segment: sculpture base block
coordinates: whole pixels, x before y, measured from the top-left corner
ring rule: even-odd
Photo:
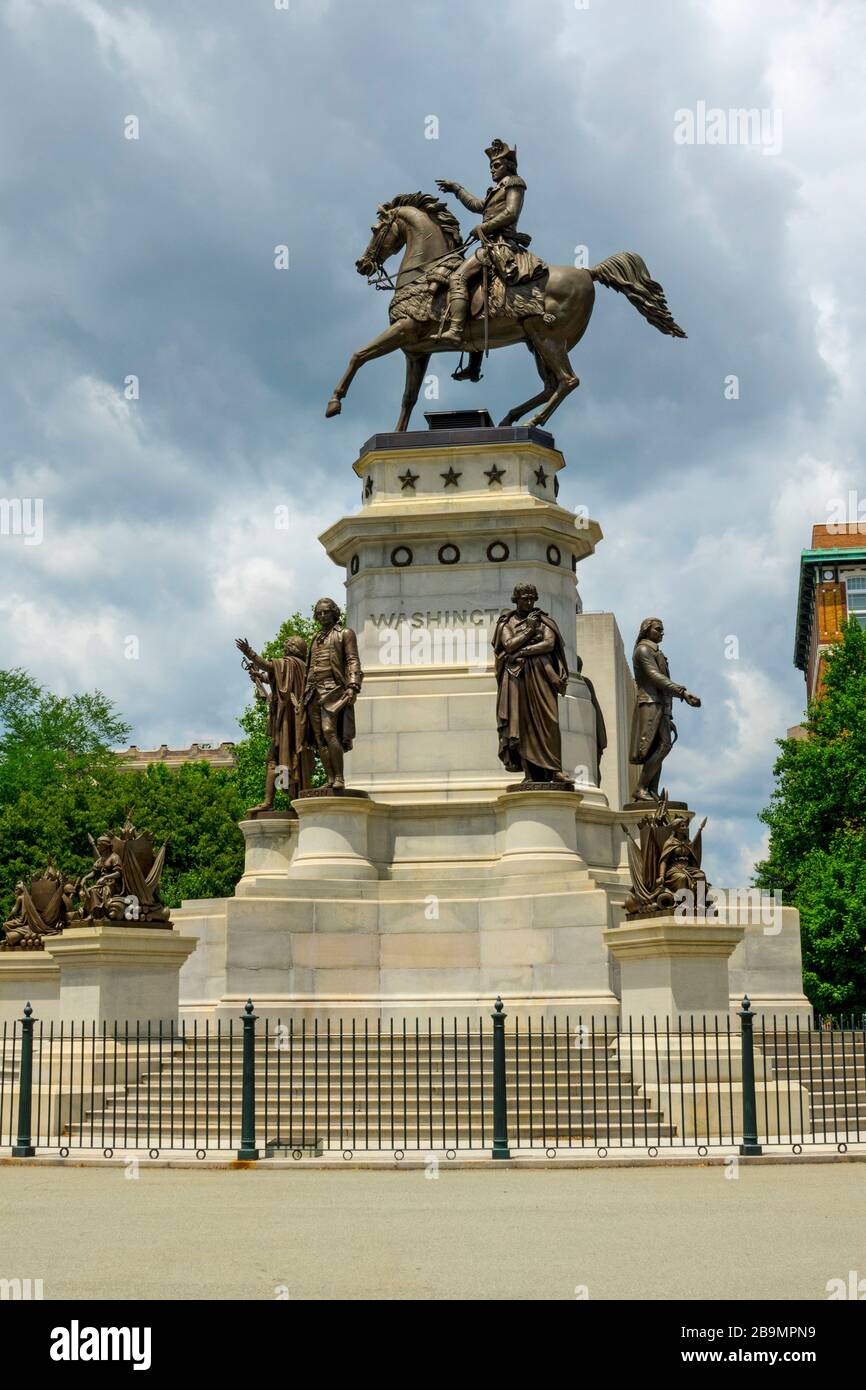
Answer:
[[[93,926],[69,928],[52,942],[51,957],[60,974],[60,1020],[65,1023],[94,1022],[112,1028],[115,1023],[136,1022],[166,1027],[178,1022],[179,970],[197,944],[171,927],[167,930],[100,922]]]
[[[24,1005],[28,1002],[32,1003],[36,1018],[48,1023],[59,1019],[58,997],[59,973],[50,951],[8,951],[0,952],[0,1027],[21,1018]],[[60,937],[53,937],[50,941],[58,941]]]
[[[744,927],[701,917],[683,920],[667,914],[628,921],[605,932],[606,943],[620,967],[622,1023],[640,1027],[642,1019],[665,1018],[688,1025],[691,1019],[727,1019],[729,1012],[728,959],[744,937]]]
[[[807,1018],[810,1006],[802,993],[798,918],[795,909],[780,908],[778,920],[767,928],[758,903],[736,908],[732,940],[712,941],[718,925],[688,924],[691,957],[666,962],[668,995],[653,1005],[637,1003],[629,963],[619,958],[613,944],[661,931],[668,917],[615,926],[631,888],[621,829],[624,812],[609,806],[598,790],[504,792],[494,798],[401,802],[345,797],[298,800],[298,821],[244,821],[247,867],[234,898],[187,903],[173,914],[177,928],[200,942],[182,971],[182,1014],[188,1021],[238,1018],[249,995],[259,1015],[273,1020],[370,1022],[416,1017],[486,1023],[498,993],[510,1016],[550,1022],[554,1016],[615,1021],[620,1015],[620,978],[624,984],[624,1015],[672,1011],[674,990],[679,1011],[711,1005],[728,1015],[748,989],[756,1012]],[[717,960],[697,953],[709,944],[720,953]],[[695,966],[692,982],[677,973]],[[701,982],[709,971],[712,998]]]

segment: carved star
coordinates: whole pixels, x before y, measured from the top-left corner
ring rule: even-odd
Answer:
[[[372,476],[368,475],[365,480],[364,489],[364,497],[368,498],[373,494],[374,485]]]
[[[402,486],[402,491],[408,487],[415,491],[415,485],[420,475],[412,474],[411,469],[407,469],[406,473],[398,476]]]
[[[444,480],[444,485],[446,488],[449,486],[459,487],[459,479],[462,475],[461,471],[456,473],[452,465],[446,473],[439,474]]]
[[[495,464],[490,470],[485,470],[485,474],[488,478],[490,486],[497,482],[501,487],[501,481],[505,474],[506,470],[498,468]]]
[[[541,464],[535,472],[535,476],[537,484],[545,488],[548,480]]]

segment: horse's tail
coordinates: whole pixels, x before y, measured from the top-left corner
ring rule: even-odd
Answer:
[[[611,256],[589,269],[589,273],[594,281],[624,294],[644,318],[661,332],[671,336],[683,338],[687,336],[674,320],[668,308],[663,288],[658,282],[652,279],[644,261],[636,252],[621,252]]]

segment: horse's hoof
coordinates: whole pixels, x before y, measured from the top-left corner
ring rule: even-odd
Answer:
[[[325,413],[326,418],[330,418],[341,413],[341,401],[336,397],[332,397],[328,402]]]
[[[512,426],[516,417],[513,417],[511,413],[509,413],[500,421],[498,427],[500,428]]]

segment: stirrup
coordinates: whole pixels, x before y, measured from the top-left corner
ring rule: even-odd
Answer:
[[[477,382],[483,379],[483,374],[479,370],[476,374],[468,367],[464,368],[463,363],[465,353],[465,349],[461,349],[461,354],[457,369],[451,375],[453,380],[457,381],[468,380]]]

